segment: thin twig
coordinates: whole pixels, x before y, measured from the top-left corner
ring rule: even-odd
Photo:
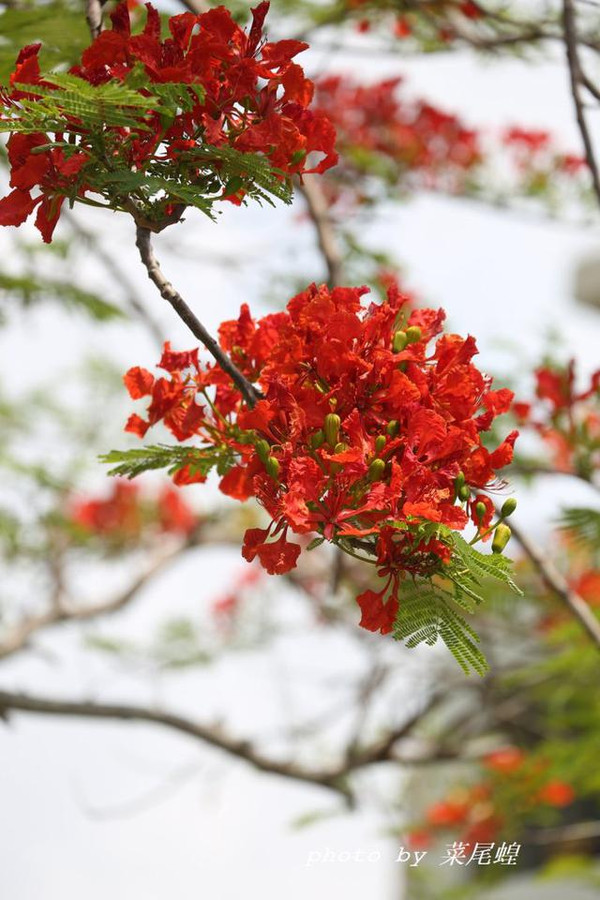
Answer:
[[[561,600],[580,623],[594,643],[600,648],[600,623],[586,602],[570,586],[567,581],[550,559],[546,557],[541,549],[531,541],[515,523],[511,516],[510,525],[512,533],[535,568],[546,586]]]
[[[239,390],[249,407],[253,407],[261,397],[260,392],[247,380],[220,346],[198,319],[183,298],[163,274],[152,247],[150,230],[138,225],[136,243],[143,263],[150,279],[155,285],[164,299],[168,301],[177,314],[195,336],[213,356],[223,371],[228,374]]]
[[[85,243],[101,263],[112,278],[125,292],[128,304],[132,311],[144,324],[159,348],[163,347],[164,337],[158,324],[150,315],[137,295],[136,287],[123,269],[114,258],[102,245],[95,235],[84,227],[80,222],[77,216],[67,209],[61,214],[67,218],[71,228],[80,240]]]
[[[0,660],[10,656],[27,647],[32,636],[45,629],[62,623],[87,621],[118,612],[128,605],[150,581],[184,552],[195,544],[192,538],[184,543],[162,555],[151,563],[146,570],[136,577],[128,587],[113,598],[93,605],[70,608],[62,604],[53,604],[44,612],[28,617],[16,625],[5,637],[0,646]]]
[[[592,140],[588,127],[585,115],[584,106],[580,92],[580,88],[583,82],[583,74],[579,56],[575,9],[573,0],[563,0],[563,27],[571,90],[578,125],[584,147],[586,159],[591,173],[594,192],[600,205],[600,177]],[[586,85],[588,91],[590,86]]]

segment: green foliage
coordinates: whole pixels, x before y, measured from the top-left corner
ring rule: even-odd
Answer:
[[[159,444],[126,450],[114,450],[100,457],[101,461],[113,466],[109,471],[109,475],[115,475],[132,479],[149,470],[166,469],[168,474],[173,475],[188,465],[190,474],[206,476],[215,466],[221,475],[233,464],[233,457],[227,447],[223,449],[210,446],[199,448]]]
[[[41,278],[37,277],[32,274],[26,274],[15,276],[0,272],[0,295],[9,299],[17,300],[25,308],[46,300],[57,300],[68,307],[86,312],[94,319],[100,321],[106,321],[125,316],[123,312],[116,306],[97,294],[91,291],[83,289],[72,283],[47,277]]]
[[[485,583],[493,579],[518,594],[523,595],[511,577],[511,561],[502,555],[484,554],[471,545],[459,534],[446,527],[433,523],[423,523],[417,530],[418,541],[434,537],[450,544],[452,551],[451,561],[442,567],[433,579],[417,579],[412,586],[404,585],[400,589],[398,614],[394,627],[394,637],[406,641],[406,647],[414,647],[421,643],[435,644],[439,638],[443,641],[465,672],[473,670],[482,675],[489,667],[478,645],[479,637],[455,607],[470,613],[483,601]],[[393,523],[398,527],[407,523]]]
[[[140,133],[156,130],[158,116],[162,130],[166,133],[177,116],[192,109],[204,93],[202,86],[175,83],[163,84],[149,83],[142,69],[135,68],[125,84],[115,80],[96,86],[74,75],[54,73],[43,77],[52,87],[25,85],[19,86],[30,95],[9,106],[0,122],[0,131],[48,135],[48,143],[33,152],[59,147],[67,157],[78,151],[84,152],[89,159],[64,191],[72,202],[95,202],[81,197],[80,186],[101,194],[111,208],[133,210],[140,219],[161,223],[172,205],[192,206],[212,217],[212,206],[216,200],[244,192],[244,197],[273,205],[274,199],[290,204],[292,195],[291,182],[262,155],[241,152],[231,147],[215,147],[197,142],[193,148],[166,158],[154,155],[134,167],[129,162],[128,144],[138,139]],[[110,129],[130,129],[128,138],[123,132]],[[61,140],[52,140],[51,135],[61,135]]]
[[[413,648],[422,643],[432,646],[441,638],[463,670],[468,674],[472,669],[482,676],[488,669],[486,659],[477,645],[479,639],[476,633],[462,616],[453,608],[450,595],[427,581],[419,581],[410,586],[402,587],[399,596],[399,609],[393,632],[395,639],[404,640],[407,648]]]
[[[457,532],[449,532],[449,537],[452,542],[454,551],[452,561],[445,574],[454,584],[457,590],[457,601],[463,594],[479,603],[483,599],[479,587],[482,581],[486,579],[493,579],[500,582],[514,592],[522,596],[522,592],[512,578],[512,560],[502,554],[484,554],[471,545]]]
[[[115,81],[93,86],[83,79],[69,74],[54,74],[45,76],[44,80],[54,85],[54,89],[41,86],[16,85],[21,89],[35,95],[35,99],[23,99],[12,108],[13,116],[0,124],[1,131],[28,133],[74,131],[68,118],[73,117],[80,121],[76,131],[92,131],[103,126],[149,130],[150,126],[145,121],[146,115],[160,107],[158,99],[144,96],[138,91]]]
[[[41,62],[47,68],[73,65],[80,56],[82,51],[89,43],[89,33],[82,10],[81,3],[64,0],[52,0],[48,2],[26,1],[18,4],[10,5],[0,15],[0,84],[7,84],[19,52],[25,45],[42,41]]]
[[[568,531],[571,537],[580,545],[596,552],[600,547],[600,510],[584,507],[578,508],[568,508],[563,511],[560,523],[562,529]]]

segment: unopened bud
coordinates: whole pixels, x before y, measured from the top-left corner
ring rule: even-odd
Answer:
[[[406,329],[406,333],[407,343],[411,344],[419,341],[422,336],[422,332],[420,326],[411,326]]]
[[[310,441],[310,445],[312,449],[317,449],[325,442],[325,437],[324,430],[320,429],[312,435],[311,434]]]
[[[334,453],[338,454],[343,452],[347,450],[349,445],[344,442],[339,442],[335,445],[334,449]]]
[[[496,526],[492,543],[492,552],[496,554],[502,553],[507,544],[510,539],[512,533],[510,527],[503,523],[501,523]]]
[[[479,501],[475,506],[475,513],[478,520],[482,521],[486,514],[487,510],[485,503]]]
[[[469,487],[464,483],[458,490],[458,497],[463,501],[469,500],[470,495],[470,491]]]
[[[377,454],[381,453],[384,449],[386,445],[387,440],[384,435],[378,435],[375,441],[375,450]]]
[[[267,472],[271,478],[278,481],[280,470],[280,464],[278,459],[273,456],[269,456],[266,461],[265,466]]]
[[[517,506],[517,500],[514,498],[507,498],[503,504],[501,508],[501,516],[504,518],[509,517],[515,510]]]
[[[393,438],[398,434],[399,430],[399,424],[397,420],[390,420],[387,425],[386,430],[388,435]]]
[[[408,342],[407,333],[401,330],[399,330],[394,333],[392,346],[393,352],[397,353],[402,351],[406,346]]]
[[[454,481],[456,491],[458,492],[465,483],[465,477],[464,472],[460,471]]]
[[[325,438],[332,449],[338,441],[339,433],[341,422],[340,417],[334,413],[330,413],[325,417],[324,426],[324,430]]]
[[[265,463],[269,457],[271,448],[269,443],[263,439],[259,439],[256,444],[255,447],[257,454],[262,462]]]
[[[368,473],[368,480],[371,482],[380,481],[383,477],[385,472],[386,464],[384,460],[378,458],[373,460],[369,466]]]

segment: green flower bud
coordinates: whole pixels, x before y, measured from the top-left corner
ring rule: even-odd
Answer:
[[[398,353],[405,349],[408,342],[407,332],[399,330],[394,333],[392,346],[393,352]]]
[[[396,437],[399,431],[399,424],[397,420],[390,420],[387,425],[386,430],[388,435],[393,438]]]
[[[477,518],[481,521],[485,516],[487,511],[486,506],[481,500],[475,505],[475,513]]]
[[[469,500],[470,495],[470,491],[469,487],[465,484],[463,484],[458,491],[458,497],[463,501]]]
[[[341,422],[340,417],[334,413],[330,413],[325,417],[324,426],[324,430],[325,438],[332,449],[338,441],[339,433]]]
[[[317,449],[325,442],[325,437],[324,430],[320,429],[312,435],[311,434],[310,441],[310,445],[312,449]]]
[[[418,342],[422,336],[422,332],[420,327],[416,326],[410,326],[406,331],[407,342],[410,344]]]
[[[370,463],[368,471],[368,478],[369,482],[373,482],[380,481],[383,477],[385,472],[386,464],[384,460],[377,458]]]
[[[280,470],[280,464],[277,458],[273,456],[269,456],[266,461],[265,466],[267,472],[271,478],[278,481]]]
[[[503,504],[501,508],[501,516],[504,518],[509,517],[515,510],[517,506],[517,500],[514,498],[507,498]]]
[[[460,471],[457,476],[454,482],[457,493],[465,483],[465,477],[464,472]]]
[[[496,554],[502,553],[507,544],[510,539],[512,533],[510,527],[503,523],[501,523],[496,526],[492,543],[492,552]]]
[[[270,454],[271,447],[269,443],[263,439],[259,439],[256,444],[255,447],[257,454],[262,462],[265,464]]]
[[[348,445],[344,442],[339,442],[335,445],[334,449],[334,453],[341,453],[348,449]]]
[[[386,445],[387,441],[386,437],[383,435],[378,435],[375,441],[375,450],[377,454],[380,454],[384,449]]]

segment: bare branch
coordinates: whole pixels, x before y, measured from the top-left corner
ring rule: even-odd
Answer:
[[[342,257],[337,236],[330,217],[327,201],[320,185],[314,175],[305,175],[300,185],[300,190],[305,199],[310,216],[315,228],[319,248],[326,265],[328,276],[328,286],[332,288],[340,284],[342,277]]]
[[[62,623],[86,621],[120,611],[132,601],[146,584],[190,547],[194,544],[189,540],[174,549],[160,556],[142,573],[134,579],[127,589],[107,601],[88,606],[73,608],[66,607],[63,603],[59,604],[55,603],[46,611],[37,615],[28,617],[15,626],[0,645],[0,661],[27,647],[32,636],[45,629]]]
[[[180,294],[167,279],[162,272],[153,250],[151,240],[151,231],[147,228],[138,225],[136,243],[142,261],[147,271],[148,276],[155,285],[164,299],[168,301],[177,314],[195,336],[213,356],[223,371],[228,374],[241,393],[249,407],[253,407],[262,395],[243,375],[224,351],[199,320]]]
[[[92,701],[53,700],[22,694],[0,691],[0,715],[5,717],[11,710],[58,716],[110,719],[158,724],[191,737],[248,763],[257,770],[330,789],[340,794],[349,802],[352,798],[349,788],[341,783],[339,770],[313,770],[290,761],[286,762],[268,758],[246,741],[236,739],[224,733],[220,727],[200,724],[177,714],[134,705],[99,703]]]
[[[513,534],[545,584],[565,605],[571,613],[580,623],[594,643],[600,648],[600,623],[586,602],[569,585],[565,578],[538,546],[533,543],[513,521],[511,516],[510,525]]]
[[[103,29],[102,16],[102,10],[105,0],[86,0],[86,18],[92,38],[95,39],[100,34]]]
[[[588,127],[585,115],[584,106],[579,89],[583,83],[590,90],[589,85],[584,79],[579,54],[575,9],[573,0],[563,0],[563,24],[566,52],[569,72],[571,91],[575,107],[576,118],[584,147],[586,159],[591,173],[594,192],[600,205],[600,177],[592,140]]]
[[[82,226],[77,216],[67,209],[62,212],[63,217],[66,217],[72,230],[83,243],[89,248],[104,267],[113,280],[124,290],[127,302],[134,315],[145,325],[158,347],[162,348],[164,337],[159,326],[144,307],[138,296],[135,286],[124,270],[104,247],[94,234]]]

